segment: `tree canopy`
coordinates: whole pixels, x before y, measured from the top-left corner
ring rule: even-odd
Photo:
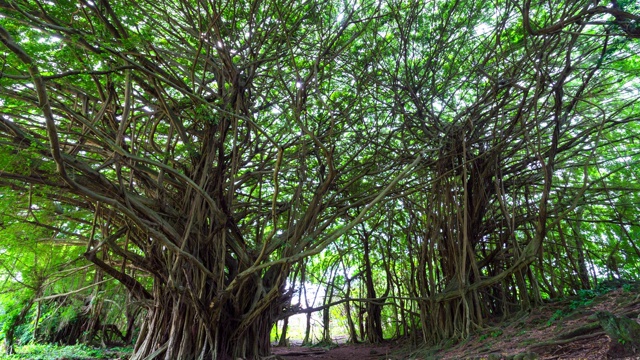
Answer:
[[[256,358],[269,354],[269,332],[275,322],[295,310],[296,289],[314,278],[327,286],[326,307],[345,307],[352,340],[407,336],[426,343],[467,336],[492,316],[503,316],[594,285],[602,277],[638,277],[639,189],[640,8],[633,1],[434,1],[232,0],[228,1],[0,0],[0,206],[2,226],[0,282],[30,284],[7,329],[24,321],[34,302],[41,304],[55,294],[86,291],[94,301],[111,280],[126,291],[127,313],[127,339],[138,327],[134,358]],[[97,330],[102,309],[92,300],[87,305]],[[367,324],[357,330],[354,317]]]

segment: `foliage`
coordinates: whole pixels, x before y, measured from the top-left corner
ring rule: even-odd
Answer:
[[[547,326],[549,326],[557,320],[561,319],[562,318],[566,315],[564,311],[560,309],[555,311],[547,322]]]
[[[481,340],[485,340],[490,336],[494,338],[496,338],[502,335],[503,334],[502,330],[498,329],[499,330],[494,330],[489,333],[482,334],[479,338]]]
[[[70,346],[45,345],[35,344],[28,344],[17,348],[16,354],[8,356],[4,355],[0,355],[0,359],[4,360],[19,359],[42,360],[71,359],[81,359],[85,358],[100,359],[127,359],[133,348],[112,348],[107,350],[98,348],[93,348],[82,344]]]
[[[614,287],[608,286],[606,281],[600,283],[599,286],[594,289],[581,289],[577,291],[577,295],[570,298],[567,306],[563,309],[559,309],[555,311],[547,322],[548,326],[578,309],[592,305],[595,299],[608,293],[615,289]]]

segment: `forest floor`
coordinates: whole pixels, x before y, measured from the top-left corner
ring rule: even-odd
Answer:
[[[379,344],[345,344],[346,338],[340,338],[338,342],[330,347],[305,347],[301,346],[273,347],[271,360],[398,360],[402,359],[421,360],[443,360],[464,359],[483,360],[580,359],[640,359],[640,345],[634,352],[624,348],[620,341],[614,341],[607,334],[594,314],[604,311],[640,324],[640,282],[619,282],[609,286],[600,286],[597,290],[580,291],[576,296],[553,302],[549,302],[525,312],[512,314],[505,319],[494,319],[485,323],[483,329],[474,333],[467,339],[457,343],[443,343],[433,347],[412,346],[410,340],[390,341]],[[29,345],[31,352],[20,355],[8,356],[0,355],[0,359],[74,359],[78,360],[107,359],[127,359],[130,352],[119,352],[113,349],[98,356],[94,354],[78,355],[89,348],[82,345],[56,348],[49,345]],[[640,340],[639,334],[634,339]]]
[[[512,315],[508,318],[486,324],[485,329],[472,335],[468,339],[453,345],[442,345],[434,347],[413,347],[407,342],[389,342],[377,345],[367,344],[344,344],[331,348],[305,347],[295,346],[283,348],[274,347],[273,352],[277,358],[285,360],[334,360],[343,359],[388,360],[407,359],[424,360],[475,359],[495,359],[516,360],[541,359],[640,359],[640,352],[631,353],[607,335],[594,315],[599,311],[606,311],[619,316],[625,316],[640,323],[640,283],[624,283],[617,287],[581,292],[577,296],[554,302],[547,303],[530,311]]]

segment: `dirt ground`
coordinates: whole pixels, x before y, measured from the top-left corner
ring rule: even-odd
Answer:
[[[340,359],[365,360],[374,360],[389,359],[393,349],[390,343],[377,345],[367,344],[343,344],[331,349],[327,349],[297,346],[287,347],[277,347],[273,348],[273,353],[280,356],[283,360],[336,360]]]
[[[620,316],[626,316],[640,323],[640,283],[633,290],[620,288],[592,298],[577,297],[544,305],[527,312],[514,315],[505,320],[486,323],[484,330],[453,346],[443,346],[415,348],[401,342],[390,342],[378,345],[364,344],[343,344],[331,349],[295,346],[284,348],[273,347],[273,353],[282,360],[335,360],[339,359],[356,360],[392,360],[407,359],[420,360],[435,359],[442,360],[459,359],[516,360],[539,359],[544,360],[567,359],[640,359],[640,352],[630,353],[607,336],[593,315],[598,311],[607,311]]]

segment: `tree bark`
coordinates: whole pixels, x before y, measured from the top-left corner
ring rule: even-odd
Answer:
[[[278,342],[278,346],[285,347],[283,346],[288,346],[287,332],[288,328],[288,322],[289,318],[288,316],[283,319],[283,323],[282,330],[280,338]]]
[[[226,298],[218,294],[209,301],[192,297],[189,291],[182,291],[158,284],[154,285],[154,294],[153,303],[145,319],[131,360],[142,360],[159,350],[165,360],[176,359],[256,359],[270,355],[270,331],[276,321],[286,296],[282,292],[283,277],[278,276],[281,280],[275,282],[272,288],[267,289],[266,294],[259,298],[255,297],[244,303],[238,299]],[[244,288],[249,293],[260,293],[258,284],[247,281],[254,289]]]
[[[367,302],[366,307],[366,312],[367,316],[366,323],[366,333],[368,341],[372,343],[379,343],[383,340],[383,336],[381,319],[382,305],[377,301],[373,279],[373,275],[370,257],[370,234],[365,231],[362,238],[364,250],[365,278],[365,282],[367,298],[374,301]]]

